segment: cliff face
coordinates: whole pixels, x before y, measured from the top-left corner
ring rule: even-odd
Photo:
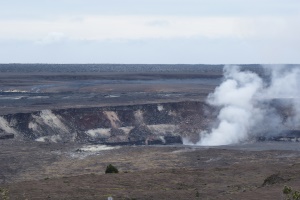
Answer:
[[[15,139],[24,140],[33,140],[45,142],[69,142],[115,144],[159,144],[182,143],[182,136],[188,136],[194,140],[198,140],[199,132],[208,127],[213,110],[201,102],[181,102],[179,103],[172,103],[152,104],[90,108],[79,108],[55,110],[45,110],[29,113],[22,113],[6,115],[0,117],[0,134],[5,138],[11,138],[13,134]],[[4,137],[4,135],[10,135],[10,137]]]

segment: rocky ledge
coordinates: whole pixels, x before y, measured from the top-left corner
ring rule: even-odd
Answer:
[[[137,145],[170,144],[178,143],[182,144],[182,137],[188,136],[198,141],[199,132],[207,127],[213,115],[213,109],[209,107],[203,102],[178,102],[176,103],[161,103],[137,105],[119,106],[88,108],[79,108],[52,110],[44,110],[36,112],[12,114],[0,116],[0,129],[4,134],[4,139],[12,138],[20,140],[33,140],[41,142],[65,142],[92,143],[114,145],[127,145],[133,144]]]

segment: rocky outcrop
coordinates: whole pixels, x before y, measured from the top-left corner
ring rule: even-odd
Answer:
[[[0,139],[13,139],[14,138],[14,134],[4,133],[0,133]]]
[[[52,110],[45,110],[29,113],[20,113],[0,116],[0,139],[34,140],[41,142],[67,142],[90,143],[114,145],[141,144],[165,144],[182,143],[182,138],[188,138],[190,142],[195,142],[199,141],[199,133],[212,127],[211,123],[216,120],[217,110],[209,106],[202,102],[178,102],[176,103],[161,103],[137,105],[103,107],[89,108],[79,108]],[[296,129],[294,130],[280,130],[280,132],[272,135],[264,133],[253,139],[261,141],[267,140],[280,141],[291,141],[300,142],[300,131]]]
[[[22,113],[0,116],[0,129],[7,134],[18,134],[17,139],[26,140],[34,140],[42,142],[70,142],[112,144],[161,144],[182,143],[182,136],[194,136],[196,139],[200,131],[208,127],[210,119],[213,115],[213,109],[201,102],[181,102],[177,103],[169,103],[151,104],[87,108],[78,108],[54,110],[45,110],[29,113]]]

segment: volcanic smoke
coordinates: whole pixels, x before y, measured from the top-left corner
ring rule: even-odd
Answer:
[[[261,135],[270,136],[278,133],[282,130],[289,128],[299,129],[300,127],[300,76],[300,68],[295,66],[291,67],[277,66],[265,66],[264,69],[265,72],[263,76],[251,71],[243,70],[238,66],[224,66],[224,78],[222,83],[212,93],[208,95],[207,102],[210,105],[219,108],[216,126],[209,131],[202,131],[200,134],[200,140],[196,145],[213,146],[233,144],[244,142]],[[279,100],[284,103],[285,107],[291,108],[292,111],[290,115],[283,118],[273,104],[274,100]]]

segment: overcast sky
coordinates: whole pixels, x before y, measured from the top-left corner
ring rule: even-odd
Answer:
[[[7,0],[0,2],[0,63],[150,63],[177,64],[181,63],[194,64],[198,63],[215,64],[257,63],[269,64],[300,63],[300,0],[294,0],[104,0]]]

